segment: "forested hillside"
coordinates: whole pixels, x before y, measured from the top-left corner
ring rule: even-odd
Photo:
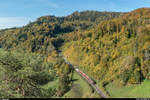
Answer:
[[[0,69],[2,69],[0,72],[1,76],[0,97],[47,97],[58,96],[60,97],[70,90],[71,86],[71,79],[72,71],[68,65],[58,56],[58,49],[60,49],[65,57],[74,65],[77,65],[84,72],[89,75],[92,79],[96,80],[97,84],[106,91],[107,91],[105,87],[109,84],[112,83],[120,87],[136,84],[141,84],[145,80],[150,80],[150,8],[142,8],[135,10],[128,13],[112,12],[103,12],[93,11],[75,12],[68,16],[61,17],[49,16],[43,16],[23,27],[19,28],[15,28],[0,30],[0,48],[3,50],[0,50]],[[56,88],[44,88],[44,85],[52,81],[55,81],[58,80]],[[10,92],[5,95],[7,89]],[[28,94],[29,91],[32,94]]]
[[[149,53],[150,47],[150,9],[146,8],[142,8],[144,9],[138,9],[132,12],[126,14],[118,18],[117,18],[110,20],[100,22],[95,28],[87,31],[81,32],[78,33],[81,34],[76,37],[78,39],[74,39],[75,37],[64,45],[62,48],[64,52],[64,55],[68,56],[68,60],[69,58],[74,64],[78,65],[90,75],[94,78],[101,81],[108,82],[115,80],[119,80],[119,84],[121,83],[125,85],[125,84],[130,83],[132,84],[139,83],[146,78],[149,78],[149,69],[150,51]],[[66,37],[71,37],[72,34],[67,34]]]
[[[73,38],[62,47],[64,54],[73,64],[77,65],[89,75],[95,79],[99,81],[99,86],[103,85],[104,86],[112,82],[116,83],[118,86],[122,86],[130,84],[140,84],[143,80],[148,79],[150,79],[150,70],[149,65],[150,67],[150,9],[148,8],[144,8],[142,9],[138,9],[129,13],[126,14],[118,18],[116,18],[109,20],[100,22],[95,28],[87,31],[82,32],[78,33],[81,34],[76,37],[78,39]],[[66,36],[71,37],[72,34],[69,34]]]
[[[55,48],[53,44],[53,43],[56,44],[56,42],[63,42],[63,40],[57,38],[57,35],[60,34],[68,33],[79,30],[85,30],[91,27],[96,24],[96,21],[100,21],[113,18],[118,16],[122,13],[105,12],[87,11],[86,12],[82,12],[80,13],[76,12],[68,16],[64,17],[46,16],[41,17],[37,19],[37,21],[30,23],[27,25],[21,28],[15,28],[11,29],[3,30],[0,31],[0,47],[4,48],[8,50],[16,49],[20,49],[26,50],[30,52],[38,52],[43,54],[47,54],[54,50]]]

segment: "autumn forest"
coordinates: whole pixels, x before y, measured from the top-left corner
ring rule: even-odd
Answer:
[[[150,8],[140,8],[130,12],[109,12],[89,11],[75,12],[67,16],[62,17],[50,16],[43,16],[37,19],[36,21],[28,23],[28,24],[22,27],[17,27],[5,29],[0,30],[0,98],[38,98],[73,97],[86,98],[84,97],[93,98],[100,98],[94,90],[90,93],[91,85],[87,85],[87,87],[82,87],[82,84],[89,84],[85,80],[77,76],[75,71],[67,64],[61,56],[59,56],[59,51],[61,51],[63,56],[73,65],[76,66],[85,73],[93,80],[95,81],[98,86],[108,98],[115,97],[131,97],[150,97],[150,92],[148,92],[149,87],[146,84],[150,83]],[[82,91],[83,93],[78,94],[79,89],[83,88],[90,88],[86,93]],[[77,79],[73,79],[72,77],[78,78],[82,81],[77,81]],[[131,91],[131,94],[128,94],[127,91]],[[116,89],[113,87],[117,87],[116,92],[114,90]],[[117,91],[123,91],[118,93]],[[139,93],[138,91],[144,91]]]

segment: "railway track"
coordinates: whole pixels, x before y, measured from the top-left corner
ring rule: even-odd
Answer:
[[[74,69],[75,69],[76,72],[82,76],[80,77],[83,77],[95,90],[102,98],[106,98],[106,97],[96,84],[91,78],[79,69],[78,68],[77,66],[73,66],[67,59],[67,58],[64,57],[61,53],[61,51],[59,51],[59,56],[61,56],[67,64],[68,64]]]

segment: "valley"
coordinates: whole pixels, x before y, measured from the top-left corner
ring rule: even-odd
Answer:
[[[9,28],[0,30],[0,98],[138,98],[150,98],[150,93],[148,85],[150,80],[150,21],[150,8],[140,8],[129,12],[109,12],[89,11],[75,12],[67,16],[60,17],[52,16],[43,16],[37,19],[37,20],[19,28]]]

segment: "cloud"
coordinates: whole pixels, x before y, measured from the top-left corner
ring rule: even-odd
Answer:
[[[0,29],[10,28],[15,27],[20,27],[25,25],[29,23],[30,19],[29,18],[21,17],[0,17]]]

